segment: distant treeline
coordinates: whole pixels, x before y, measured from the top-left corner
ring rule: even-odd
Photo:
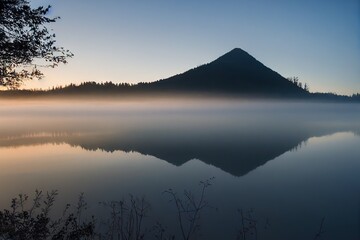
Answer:
[[[70,84],[65,86],[59,86],[46,89],[12,89],[0,91],[0,98],[14,98],[43,97],[82,96],[115,96],[117,97],[142,94],[140,95],[155,94],[179,94],[196,93],[195,91],[191,92],[184,91],[164,90],[159,91],[159,89],[153,87],[152,83],[141,82],[136,84],[105,82],[99,83],[92,81],[90,82],[84,82],[78,85],[74,84]],[[302,97],[303,100],[310,100],[339,101],[360,102],[360,94],[358,93],[351,96],[341,95],[334,93],[309,93],[307,84],[303,84],[296,78],[290,78],[289,81],[306,90],[308,94]],[[250,97],[240,93],[236,96],[243,97]],[[219,92],[222,97],[227,94]],[[206,91],[198,91],[202,93],[206,93]],[[210,93],[214,96],[214,91]]]
[[[339,95],[335,93],[323,93],[318,92],[314,93],[311,93],[310,95],[310,99],[318,100],[333,101],[337,101],[360,102],[360,95],[359,93],[351,95],[352,96],[340,95]]]
[[[130,84],[128,83],[119,83],[107,82],[99,83],[92,81],[90,82],[84,82],[78,85],[74,84],[70,84],[65,86],[58,86],[47,89],[12,89],[0,91],[0,97],[15,97],[48,96],[76,95],[89,95],[97,94],[101,95],[125,93],[129,93],[140,92],[141,86],[149,84],[147,83]]]
[[[288,77],[290,78],[286,78],[295,85],[303,89],[308,92],[309,92],[309,87],[307,83],[304,83],[300,82],[298,77]]]

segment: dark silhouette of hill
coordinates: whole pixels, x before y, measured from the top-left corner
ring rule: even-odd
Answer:
[[[267,67],[243,50],[239,48],[236,48],[212,62],[171,77],[148,84],[135,86],[154,90],[190,92],[215,92],[256,96],[273,96],[302,97],[308,95],[308,92],[286,79],[276,72]]]
[[[12,90],[0,91],[0,97],[5,98],[24,98],[53,97],[57,98],[68,97],[87,97],[91,98],[96,97],[141,97],[180,96],[189,95],[202,96],[208,94],[212,97],[214,96],[222,97],[227,96],[236,97],[259,98],[295,98],[303,100],[318,101],[349,102],[360,102],[359,94],[354,94],[352,97],[340,95],[333,93],[310,93],[306,84],[303,85],[297,78],[287,79],[264,65],[249,54],[240,48],[236,48],[211,62],[171,77],[153,82],[146,83],[142,82],[136,84],[104,82],[105,83],[89,82],[85,82],[78,85],[72,84],[62,87],[56,87],[46,90]]]

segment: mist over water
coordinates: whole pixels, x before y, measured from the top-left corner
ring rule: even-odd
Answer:
[[[253,209],[259,222],[259,239],[313,239],[322,218],[325,217],[325,239],[359,239],[360,183],[359,175],[360,165],[360,104],[342,104],[263,101],[175,98],[171,99],[154,99],[107,101],[24,101],[0,102],[0,208],[8,207],[11,199],[19,193],[33,193],[35,189],[51,190],[57,188],[60,192],[58,202],[61,207],[67,202],[74,202],[80,192],[84,192],[91,211],[104,216],[103,209],[96,204],[100,201],[119,200],[131,193],[140,196],[144,195],[153,206],[148,221],[157,220],[169,224],[169,229],[176,232],[176,215],[174,207],[161,192],[171,187],[180,193],[185,189],[191,189],[196,194],[200,180],[216,177],[208,191],[207,199],[214,208],[205,210],[201,223],[201,239],[235,239],[239,224],[237,209]],[[265,230],[268,221],[271,225]]]

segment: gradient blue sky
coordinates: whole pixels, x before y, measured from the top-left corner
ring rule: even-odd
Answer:
[[[360,92],[360,0],[316,0],[288,1],[248,0],[220,1],[216,0],[182,1],[157,0],[151,1],[140,0],[134,1],[110,0],[31,0],[34,5],[53,5],[51,15],[62,17],[59,21],[51,26],[57,35],[58,43],[72,51],[75,55],[67,65],[45,70],[46,77],[39,81],[33,81],[26,84],[26,88],[43,88],[87,81],[106,81],[135,83],[142,81],[152,81],[168,77],[213,60],[236,47],[242,48],[267,66],[278,72],[285,77],[298,76],[300,81],[308,83],[311,91],[334,92],[345,94]]]

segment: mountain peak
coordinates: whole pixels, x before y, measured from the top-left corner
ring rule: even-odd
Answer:
[[[227,55],[244,55],[251,56],[249,53],[240,48],[235,48],[233,49],[222,56]]]
[[[152,87],[163,90],[170,90],[185,91],[189,92],[193,91],[204,92],[216,92],[257,96],[299,96],[305,94],[306,91],[296,86],[276,72],[267,67],[248,53],[240,48],[234,48],[217,59],[211,62],[185,72],[154,83]]]
[[[233,49],[227,53],[244,53],[249,54],[247,52],[240,48],[235,48]]]
[[[260,63],[253,57],[248,53],[240,48],[235,48],[221,56],[212,63],[217,63],[236,64],[242,64],[247,63],[245,64],[254,63]]]

